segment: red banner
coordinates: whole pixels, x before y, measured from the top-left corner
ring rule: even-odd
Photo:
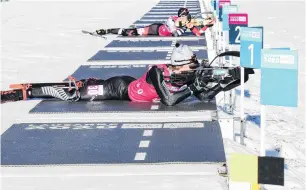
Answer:
[[[248,23],[248,14],[242,13],[234,13],[232,14],[228,14],[228,21],[229,25],[233,24],[238,25],[247,25]]]

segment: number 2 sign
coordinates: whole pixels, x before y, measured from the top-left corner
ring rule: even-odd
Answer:
[[[240,32],[241,34],[240,28],[243,27],[247,27],[248,25],[248,14],[242,13],[231,13],[229,14],[228,14],[229,32],[229,44],[240,44]]]
[[[251,68],[260,69],[261,67],[261,51],[263,47],[263,27],[241,27],[241,33],[240,54],[240,65],[243,67],[247,67]]]

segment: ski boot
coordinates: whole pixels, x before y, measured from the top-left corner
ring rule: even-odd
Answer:
[[[110,32],[106,29],[98,29],[100,30],[96,30],[96,33],[99,35],[105,35],[109,33]]]
[[[96,33],[99,35],[114,34],[120,34],[120,28],[114,28],[110,29],[100,29],[96,30]]]
[[[4,103],[9,102],[13,102],[21,100],[23,100],[22,90],[10,90],[8,91],[1,91],[1,104]]]

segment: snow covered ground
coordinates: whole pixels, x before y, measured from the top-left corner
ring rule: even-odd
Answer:
[[[76,70],[81,65],[86,63],[87,59],[114,39],[114,35],[106,40],[84,35],[79,31],[83,29],[89,30],[112,27],[126,27],[139,19],[156,4],[159,0],[127,0],[91,1],[36,1],[16,0],[1,3],[1,90],[7,90],[9,84],[24,82],[49,82],[60,81]],[[275,186],[267,186],[271,189],[305,189],[305,70],[305,2],[301,1],[232,1],[238,5],[240,11],[248,13],[250,25],[260,25],[265,27],[264,38],[266,47],[291,47],[299,50],[299,61],[300,67],[299,82],[299,108],[268,107],[267,128],[266,138],[268,155],[278,155],[277,150],[281,150],[281,156],[286,157],[285,187]],[[34,168],[30,174],[26,174],[26,169],[13,178],[7,175],[2,180],[2,188],[6,190],[17,189],[62,189],[64,184],[66,189],[119,189],[123,188],[146,189],[218,189],[224,188],[223,180],[218,176],[211,175],[198,165],[195,165],[191,168],[166,166],[156,167],[154,171],[147,171],[147,166],[142,166],[130,168],[130,166],[114,168],[107,177],[99,172],[99,167],[84,166],[80,167],[56,168]],[[232,152],[239,152],[259,154],[260,110],[259,99],[260,71],[255,74],[246,85],[246,89],[249,90],[250,97],[245,99],[246,113],[248,115],[246,147],[242,146],[238,143],[228,139],[223,139],[227,155]],[[27,115],[30,109],[40,101],[10,103],[1,105],[1,134],[17,120],[21,115]],[[239,95],[236,109],[239,116]],[[54,173],[58,174],[57,178],[50,175]],[[1,168],[3,172],[12,170]],[[172,171],[172,173],[164,173],[160,171]],[[92,174],[85,173],[90,170]],[[185,170],[184,174],[179,172]]]

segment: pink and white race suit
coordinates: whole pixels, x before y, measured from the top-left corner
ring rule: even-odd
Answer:
[[[154,87],[152,84],[147,83],[146,79],[148,72],[147,72],[140,78],[130,83],[128,89],[128,94],[131,101],[136,102],[147,102],[156,101],[160,100],[159,96]],[[177,92],[183,90],[185,86],[179,87],[173,86],[169,83],[165,83],[170,92]],[[163,70],[163,74],[165,78],[170,76],[170,72],[166,65],[162,64],[163,65],[158,65],[156,66],[162,70]]]
[[[177,16],[170,16],[167,20],[165,24],[159,27],[159,35],[162,36],[171,36],[174,32],[178,32],[177,33],[179,36],[183,34],[186,31],[182,28],[179,28],[175,26],[175,22],[180,18]]]

